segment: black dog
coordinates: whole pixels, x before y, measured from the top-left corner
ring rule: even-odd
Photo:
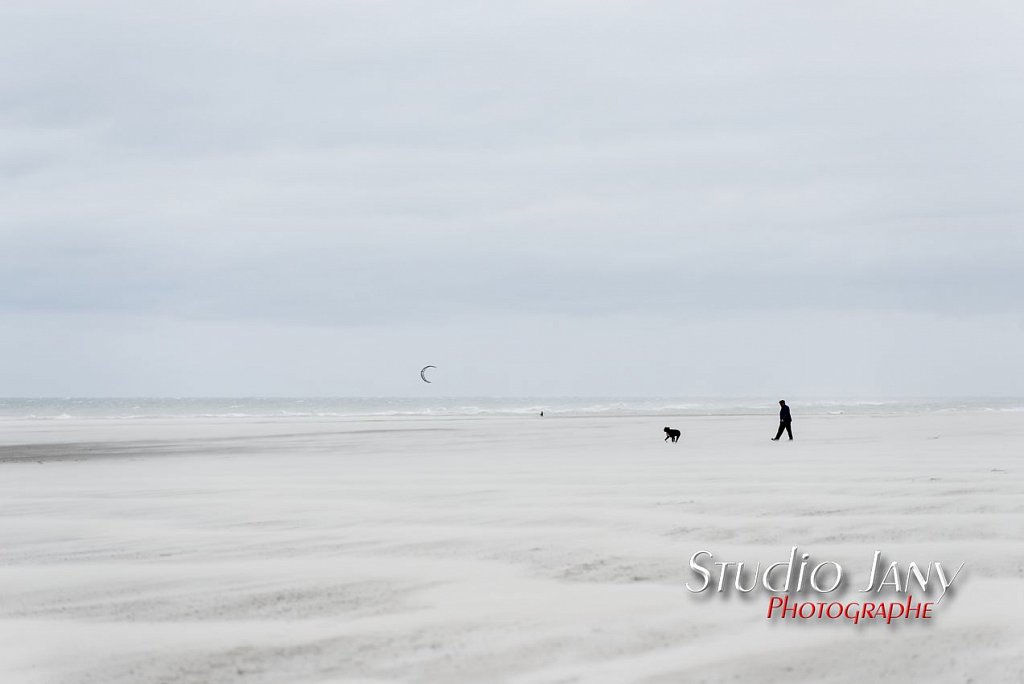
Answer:
[[[671,440],[674,443],[678,441],[681,435],[681,430],[675,429],[669,427],[665,427],[664,431],[666,435],[665,441]]]

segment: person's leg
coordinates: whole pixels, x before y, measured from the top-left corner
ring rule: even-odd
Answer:
[[[791,427],[791,423],[785,423],[785,428],[789,438],[789,440],[793,440],[793,435]]]
[[[779,440],[783,432],[786,427],[785,423],[780,422],[779,428],[777,433],[776,435],[773,439],[773,441],[775,441]]]

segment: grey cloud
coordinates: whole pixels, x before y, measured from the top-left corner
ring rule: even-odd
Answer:
[[[822,5],[534,2],[501,5],[472,3],[196,2],[9,2],[0,7],[0,113],[0,313],[124,317],[158,315],[187,320],[352,328],[410,319],[437,326],[498,316],[580,318],[668,311],[678,318],[796,312],[808,319],[870,311],[909,315],[1002,315],[1020,311],[1024,165],[1021,6],[987,1],[967,7],[848,3]]]

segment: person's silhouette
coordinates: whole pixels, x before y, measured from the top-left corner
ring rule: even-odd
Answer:
[[[790,409],[784,400],[780,400],[779,403],[781,407],[780,414],[780,423],[778,431],[772,441],[778,441],[785,430],[788,434],[790,442],[793,440],[793,435],[791,427],[792,419]]]

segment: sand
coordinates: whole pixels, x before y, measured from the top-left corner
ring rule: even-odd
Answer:
[[[426,682],[705,682],[1024,681],[1024,414],[1008,412],[896,416],[797,416],[795,443],[768,441],[776,426],[771,417],[382,419],[364,420],[5,420],[0,434],[0,681],[5,683]],[[765,620],[768,593],[694,595],[684,585],[695,580],[687,560],[702,548],[724,560],[783,561],[792,546],[844,564],[860,589],[876,548],[893,560],[966,565],[930,620],[891,625]],[[676,445],[661,441],[666,423],[683,429]]]

